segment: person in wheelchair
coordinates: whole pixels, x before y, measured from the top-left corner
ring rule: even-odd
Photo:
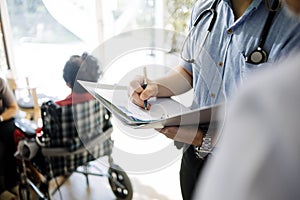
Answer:
[[[38,130],[51,134],[50,143],[45,145],[52,147],[66,147],[71,152],[76,150],[83,146],[86,140],[91,140],[91,135],[95,135],[100,134],[102,130],[105,131],[106,127],[110,127],[111,125],[109,118],[103,117],[106,114],[110,115],[110,113],[88,92],[76,81],[78,80],[82,80],[86,81],[97,82],[101,74],[101,70],[98,61],[95,57],[85,52],[80,56],[78,55],[72,55],[66,62],[63,69],[63,78],[67,86],[71,89],[71,93],[64,99],[56,101],[52,105],[52,101],[44,103],[41,107],[42,113],[43,127]],[[63,128],[57,128],[57,124],[62,127],[66,127],[64,131]],[[99,115],[100,112],[102,116],[92,116],[95,115]],[[91,130],[94,129],[103,129],[101,130]],[[98,127],[100,123],[102,127]],[[58,109],[59,114],[56,114]],[[81,122],[83,120],[86,122]],[[55,119],[60,118],[62,119]]]
[[[13,94],[4,80],[4,79],[0,78],[0,164],[0,200],[8,200],[17,199],[17,191],[16,187],[18,178],[16,161],[14,157],[15,147],[13,135],[15,129],[14,124],[14,117],[18,110],[18,106]]]
[[[71,93],[64,99],[60,100],[54,102],[54,105],[49,105],[53,103],[50,99],[50,104],[46,102],[41,106],[42,112],[43,126],[45,125],[45,121],[50,121],[43,119],[50,115],[43,116],[44,111],[43,113],[43,108],[47,107],[46,110],[48,110],[48,107],[61,107],[61,110],[63,110],[59,117],[63,117],[61,115],[65,115],[64,117],[65,121],[63,122],[59,120],[56,122],[52,121],[47,125],[52,126],[56,123],[62,124],[66,124],[70,129],[74,128],[77,129],[72,131],[68,130],[65,132],[72,132],[72,134],[66,133],[68,138],[62,138],[63,136],[59,134],[55,138],[55,132],[59,132],[62,130],[55,130],[51,128],[48,132],[51,132],[52,138],[50,139],[58,141],[52,143],[50,147],[56,147],[69,146],[70,151],[76,150],[80,146],[82,142],[76,141],[71,141],[67,144],[63,144],[62,141],[70,139],[73,140],[71,136],[73,135],[75,137],[79,135],[83,141],[84,136],[82,131],[78,130],[77,121],[79,123],[77,114],[81,114],[78,112],[83,112],[80,107],[76,113],[75,110],[77,110],[76,105],[80,106],[81,103],[86,111],[84,111],[86,116],[95,114],[101,111],[99,110],[104,110],[104,107],[100,106],[99,102],[76,81],[78,80],[82,80],[86,81],[97,82],[101,74],[101,70],[98,61],[95,57],[85,52],[80,56],[78,55],[72,55],[66,62],[63,69],[63,78],[67,86],[71,89]],[[93,102],[93,100],[95,105],[84,106],[83,104],[87,102]],[[40,127],[35,131],[38,133],[42,132],[45,127]],[[48,111],[53,113],[56,111]],[[111,115],[110,114],[107,110],[107,114]],[[108,125],[111,126],[110,121]],[[96,105],[99,108],[95,108]],[[75,122],[75,128],[73,125]]]
[[[84,102],[95,98],[85,90],[76,80],[82,80],[94,82],[97,82],[100,76],[101,72],[100,67],[96,58],[91,55],[86,54],[88,53],[83,53],[81,56],[77,55],[73,55],[66,63],[63,70],[63,79],[65,80],[66,84],[71,90],[71,94],[64,99],[56,102],[56,104],[62,106],[74,104]]]
[[[109,167],[108,173],[104,173],[100,170],[97,176],[102,176],[107,177],[112,190],[115,195],[118,199],[131,200],[133,193],[132,186],[129,178],[122,168],[114,163],[111,156],[113,144],[113,140],[111,139],[112,127],[110,120],[110,114],[108,110],[79,84],[76,80],[81,80],[93,82],[97,82],[101,74],[100,67],[97,60],[94,56],[84,53],[80,56],[76,55],[71,56],[65,64],[63,71],[63,77],[67,86],[71,89],[71,93],[64,99],[54,102],[52,101],[44,102],[41,107],[41,113],[43,125],[37,132],[36,136],[33,141],[27,138],[23,144],[26,142],[37,145],[39,150],[33,156],[29,153],[29,159],[23,156],[23,161],[25,159],[29,160],[31,165],[40,173],[38,176],[42,174],[43,184],[38,180],[34,183],[36,187],[29,186],[35,190],[41,199],[51,199],[51,194],[49,192],[49,181],[59,176],[68,176],[75,172],[84,174],[88,185],[88,175],[95,175],[95,173],[89,173],[85,170],[79,170],[82,167],[94,166],[87,163],[103,156],[108,156]],[[29,175],[24,182],[26,184],[21,187],[26,189],[20,191],[21,200],[31,199],[27,189],[28,185],[27,183],[35,177]]]

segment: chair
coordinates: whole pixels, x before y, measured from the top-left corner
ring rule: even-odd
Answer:
[[[133,195],[133,189],[129,178],[126,173],[121,167],[114,163],[111,155],[113,146],[113,142],[111,135],[113,128],[110,120],[111,114],[96,100],[90,100],[85,102],[66,106],[59,106],[51,101],[43,103],[41,107],[41,112],[43,125],[41,135],[33,133],[36,131],[28,131],[22,124],[16,125],[24,136],[26,137],[18,142],[18,150],[15,155],[22,162],[20,171],[20,195],[21,199],[31,199],[31,195],[28,191],[32,188],[39,197],[39,199],[51,199],[51,197],[62,184],[57,184],[57,188],[50,195],[49,188],[49,182],[54,179],[61,176],[65,176],[69,177],[72,173],[79,173],[85,175],[87,185],[89,185],[88,175],[102,176],[108,178],[108,182],[117,199],[122,200],[131,200]],[[25,160],[31,163],[44,177],[45,181],[42,185],[35,182],[28,170]],[[109,169],[106,173],[96,166],[93,166],[90,162],[104,156],[108,156]],[[89,170],[92,166],[94,170]]]
[[[29,77],[25,77],[23,82],[21,82],[21,79],[17,79],[11,76],[6,78],[8,84],[10,88],[13,92],[15,96],[20,110],[26,113],[26,118],[32,120],[33,120],[36,124],[41,117],[41,114],[37,91],[36,87],[31,87]]]

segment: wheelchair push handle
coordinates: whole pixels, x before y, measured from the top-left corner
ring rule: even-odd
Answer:
[[[15,119],[15,120],[14,124],[16,128],[20,130],[24,135],[27,138],[32,138],[36,137],[36,128],[34,127],[33,126],[32,122],[28,120],[20,119]]]

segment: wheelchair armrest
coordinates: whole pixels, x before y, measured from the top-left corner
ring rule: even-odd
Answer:
[[[15,127],[21,131],[24,135],[25,137],[30,138],[34,138],[36,135],[36,129],[32,126],[34,126],[32,122],[28,120],[24,119],[15,119],[14,123]]]

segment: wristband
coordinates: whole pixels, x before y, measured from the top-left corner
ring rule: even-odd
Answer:
[[[213,149],[212,142],[212,138],[210,134],[205,134],[202,140],[202,142],[201,146],[196,146],[194,147],[196,156],[200,159],[204,159],[207,155],[211,153]]]
[[[204,159],[207,155],[211,153],[213,149],[212,142],[212,137],[210,133],[208,133],[209,124],[205,124],[207,125],[200,126],[199,128],[203,133],[202,143],[201,146],[194,146],[195,153],[197,158],[202,159]]]
[[[3,122],[4,120],[2,116],[0,114],[0,122]]]

